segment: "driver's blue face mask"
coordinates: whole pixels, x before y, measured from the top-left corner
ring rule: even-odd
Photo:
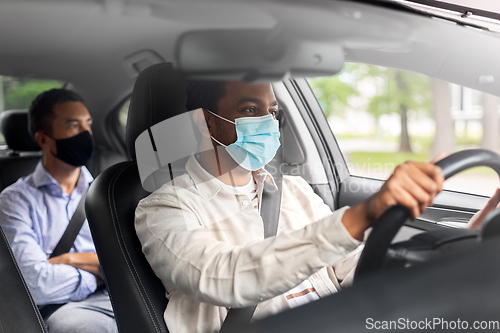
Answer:
[[[237,141],[227,146],[220,142],[212,136],[211,137],[213,140],[225,148],[229,155],[243,168],[250,171],[255,171],[262,168],[273,159],[280,145],[279,136],[280,138],[279,123],[271,114],[259,117],[246,117],[236,118],[234,122],[227,119],[208,110],[211,114],[235,125],[236,127]]]

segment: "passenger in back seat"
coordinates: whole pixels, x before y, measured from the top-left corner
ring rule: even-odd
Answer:
[[[102,274],[88,224],[86,220],[74,242],[70,252],[49,258],[61,238],[81,199],[93,178],[84,165],[90,160],[94,146],[91,127],[92,119],[80,96],[71,91],[63,89],[53,89],[39,95],[32,103],[29,110],[29,131],[43,151],[43,157],[32,174],[20,179],[0,193],[0,223],[8,239],[20,268],[36,303],[40,308],[49,332],[118,332],[109,298],[102,279]]]

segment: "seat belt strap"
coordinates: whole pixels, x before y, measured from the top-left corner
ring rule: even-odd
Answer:
[[[263,198],[261,204],[261,216],[264,222],[264,237],[267,238],[276,236],[278,228],[279,221],[279,217],[281,202],[281,185],[282,179],[275,179],[275,183],[278,188],[277,189],[270,184],[266,182],[264,184],[264,190],[262,194]]]
[[[282,145],[278,151],[274,160],[270,164],[270,169],[278,171],[273,176],[277,189],[265,181],[262,196],[260,214],[263,220],[264,232],[265,238],[276,236],[278,228],[282,193],[282,180],[283,176],[280,171],[283,158]],[[219,333],[237,332],[238,327],[240,327],[249,323],[256,309],[257,305],[240,308],[231,308],[228,313]]]
[[[79,203],[77,208],[69,222],[67,227],[61,238],[50,256],[50,258],[58,256],[69,252],[74,243],[75,240],[79,233],[84,222],[86,218],[85,210],[84,208],[85,200],[88,190],[82,196]],[[62,306],[66,304],[64,303],[60,304],[49,304],[39,307],[39,309],[43,319],[46,320],[57,310]]]
[[[74,243],[75,240],[80,231],[83,224],[86,218],[84,207],[85,199],[87,194],[87,190],[82,196],[75,212],[70,220],[66,229],[58,243],[50,256],[50,258],[58,256],[63,254],[69,252]]]

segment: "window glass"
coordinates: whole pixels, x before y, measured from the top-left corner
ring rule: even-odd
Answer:
[[[118,120],[120,124],[124,131],[125,133],[127,120],[128,116],[128,112],[130,103],[130,98],[128,98],[122,105],[119,109],[118,114]]]
[[[6,110],[21,109],[28,109],[33,99],[42,92],[54,88],[61,88],[64,83],[56,80],[46,80],[27,78],[4,76],[0,76],[0,113]],[[0,143],[4,144],[5,142],[3,135],[0,132]]]
[[[500,127],[499,112],[500,98],[416,73],[371,65],[352,63],[346,63],[343,72],[334,77],[315,78],[308,81],[325,114],[347,162],[350,173],[357,176],[380,179],[387,179],[397,165],[407,160],[428,161],[441,152],[449,154],[463,149],[484,148],[500,153]],[[474,168],[456,175],[445,182],[446,189],[490,196],[499,185],[498,177],[495,172],[487,168]]]

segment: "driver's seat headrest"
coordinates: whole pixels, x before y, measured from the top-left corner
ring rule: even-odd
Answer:
[[[10,110],[2,112],[0,119],[0,130],[4,136],[7,145],[11,149],[17,152],[37,151],[41,150],[28,131],[28,110]]]
[[[160,63],[152,66],[141,72],[136,81],[132,94],[127,121],[126,140],[128,155],[131,160],[136,160],[135,143],[138,136],[152,126],[164,120],[186,112],[186,91],[187,81],[184,75],[173,67],[171,63]]]

